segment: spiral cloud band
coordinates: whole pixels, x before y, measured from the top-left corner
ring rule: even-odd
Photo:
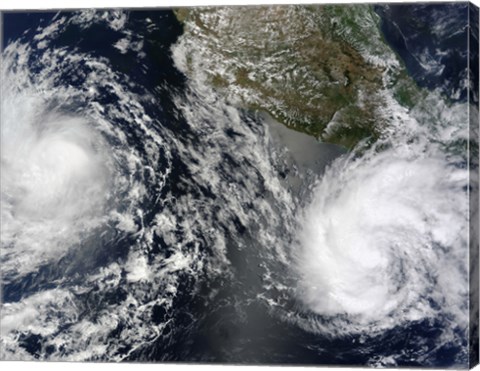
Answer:
[[[312,202],[305,211],[296,266],[302,277],[301,300],[316,313],[329,316],[345,313],[352,316],[363,327],[375,322],[382,326],[393,326],[404,320],[414,320],[427,316],[435,316],[437,311],[428,301],[432,299],[444,307],[454,308],[459,303],[466,304],[467,228],[468,201],[465,187],[468,181],[468,172],[440,157],[414,158],[402,147],[374,155],[362,162],[339,162],[327,172],[316,188]]]

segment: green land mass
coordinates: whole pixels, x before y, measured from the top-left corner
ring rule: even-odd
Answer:
[[[192,76],[202,74],[206,82],[230,99],[248,108],[266,111],[279,121],[292,129],[307,133],[325,142],[334,143],[351,149],[361,140],[375,141],[380,135],[389,118],[385,110],[385,93],[389,91],[397,102],[410,109],[423,93],[408,75],[399,59],[384,41],[379,28],[380,18],[369,5],[351,5],[301,5],[281,6],[176,8],[175,14],[184,27],[184,35],[182,41],[185,45],[186,74]]]

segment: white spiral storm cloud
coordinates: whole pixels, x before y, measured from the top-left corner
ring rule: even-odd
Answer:
[[[351,156],[337,160],[318,181],[311,201],[302,213],[298,238],[299,245],[295,253],[295,269],[300,278],[297,296],[305,308],[326,321],[313,320],[313,327],[332,333],[375,333],[401,324],[445,315],[452,320],[452,327],[466,328],[468,297],[468,170],[465,165],[465,154],[446,149],[454,142],[463,140],[461,148],[465,148],[467,120],[465,105],[460,104],[449,107],[436,102],[433,95],[428,103],[436,121],[428,125],[419,124],[427,117],[417,112],[407,113],[398,106],[394,132],[379,143],[384,149],[379,151],[375,145],[359,158]]]
[[[88,229],[98,223],[108,197],[109,159],[102,140],[95,132],[88,118],[69,113],[50,107],[52,91],[46,93],[29,81],[27,74],[11,72],[12,66],[5,61],[2,73],[1,142],[2,187],[1,204],[3,254],[7,257],[18,256],[18,260],[12,259],[4,262],[4,274],[27,272],[50,258],[61,255],[78,240],[80,232]],[[8,261],[15,261],[15,265],[10,265]],[[58,96],[62,97],[62,91],[58,91]]]

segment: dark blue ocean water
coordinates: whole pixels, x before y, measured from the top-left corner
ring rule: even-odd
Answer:
[[[467,78],[469,23],[469,5],[465,3],[439,3],[435,4],[419,3],[418,5],[404,4],[375,5],[375,10],[382,17],[381,30],[386,40],[392,48],[400,57],[409,73],[415,80],[419,86],[429,89],[439,89],[450,99],[454,101],[465,101],[467,96],[467,89],[463,84]],[[476,79],[478,87],[478,75]]]

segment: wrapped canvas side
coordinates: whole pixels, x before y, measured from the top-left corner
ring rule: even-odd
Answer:
[[[479,120],[479,8],[470,3],[469,12],[469,101],[470,139],[470,245],[470,314],[469,355],[470,369],[479,364],[479,212],[479,179],[478,166],[479,154],[478,150]]]

